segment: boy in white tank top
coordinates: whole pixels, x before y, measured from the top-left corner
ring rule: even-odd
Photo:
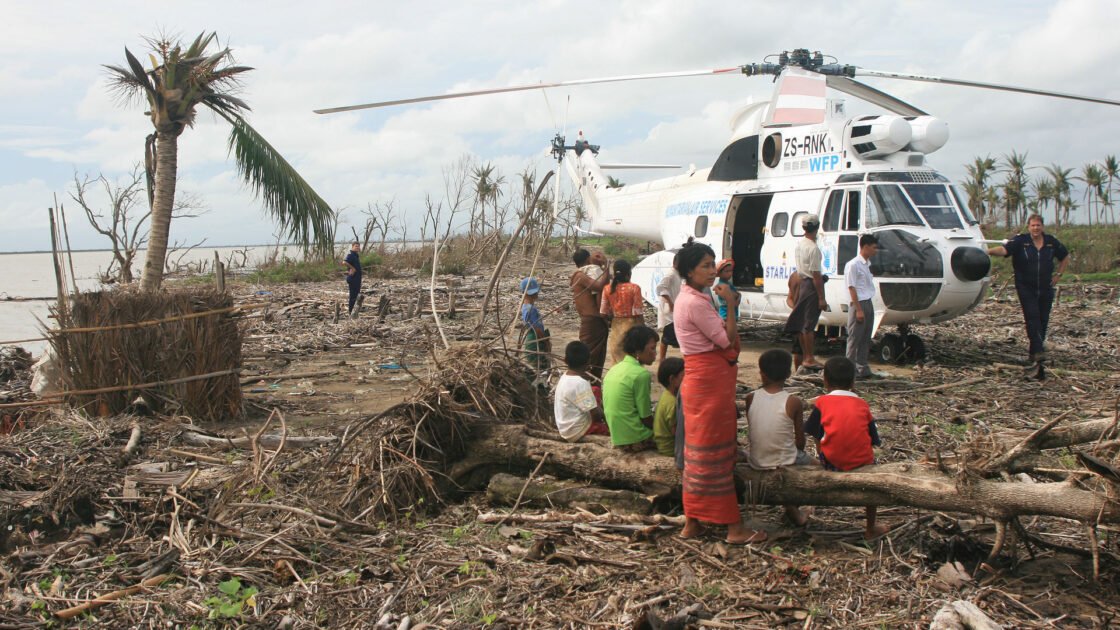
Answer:
[[[746,399],[747,414],[749,426],[749,446],[748,463],[752,468],[764,470],[787,466],[812,464],[814,460],[805,453],[805,435],[803,427],[803,403],[799,398],[784,391],[785,380],[791,375],[792,356],[784,350],[773,349],[763,353],[759,359],[759,364],[762,387],[749,394]],[[810,514],[795,505],[786,505],[786,517],[797,526],[804,526]]]

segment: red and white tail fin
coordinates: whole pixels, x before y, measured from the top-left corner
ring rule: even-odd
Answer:
[[[826,79],[823,75],[789,67],[777,79],[769,111],[764,125],[781,124],[801,125],[808,124],[818,124],[824,122],[826,103]]]

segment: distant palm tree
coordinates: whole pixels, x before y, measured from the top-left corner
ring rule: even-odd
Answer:
[[[1092,227],[1095,202],[1103,201],[1107,201],[1107,194],[1104,190],[1105,178],[1104,173],[1098,165],[1091,163],[1083,166],[1082,173],[1079,177],[1075,178],[1085,183],[1085,190],[1084,195],[1088,209],[1088,223]]]
[[[1006,173],[1006,178],[1003,185],[1005,204],[1005,216],[1006,228],[1011,229],[1013,222],[1020,223],[1025,222],[1024,212],[1026,205],[1028,189],[1027,164],[1027,155],[1024,151],[1021,155],[1012,149],[1012,153],[1003,156],[1003,169]]]
[[[965,166],[970,179],[966,181],[964,188],[969,196],[969,207],[980,222],[985,223],[989,222],[990,198],[988,191],[988,179],[995,168],[995,160],[989,156],[984,158],[976,157],[973,163]]]
[[[1071,196],[1071,175],[1073,170],[1069,168],[1063,168],[1057,164],[1053,164],[1045,168],[1051,180],[1053,199],[1055,203],[1055,227],[1060,227],[1063,221],[1068,222],[1069,213],[1073,210],[1073,204]]]
[[[608,176],[607,188],[617,189],[622,187],[626,184],[620,180],[612,176]]]
[[[1107,155],[1103,164],[1103,170],[1107,178],[1107,194],[1108,198],[1106,205],[1109,211],[1110,222],[1116,224],[1116,219],[1113,208],[1114,208],[1113,181],[1120,177],[1120,164],[1115,155]]]
[[[1041,177],[1033,181],[1032,186],[1034,197],[1035,211],[1040,214],[1049,208],[1049,204],[1054,198],[1054,192],[1052,183],[1047,177]]]
[[[334,214],[331,208],[294,169],[241,115],[251,109],[245,102],[230,93],[239,84],[239,75],[252,68],[234,65],[230,48],[207,51],[216,40],[216,33],[201,33],[185,50],[180,42],[165,38],[147,39],[154,52],[149,57],[153,66],[147,70],[129,50],[125,49],[126,67],[107,65],[112,89],[129,99],[140,97],[146,100],[155,132],[148,137],[145,157],[151,208],[151,233],[141,285],[142,290],[155,291],[161,286],[176,185],[178,137],[187,128],[194,125],[198,105],[205,106],[230,124],[231,131],[228,143],[242,177],[262,199],[264,205],[290,236],[306,246],[314,244],[325,250],[330,248],[333,240]]]

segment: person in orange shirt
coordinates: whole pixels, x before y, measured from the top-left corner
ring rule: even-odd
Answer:
[[[622,343],[624,334],[634,326],[644,324],[644,304],[640,288],[637,284],[630,282],[632,271],[630,263],[624,260],[616,260],[614,264],[613,280],[603,288],[600,312],[604,317],[612,318],[608,344],[609,352],[613,363],[617,364],[627,356]]]

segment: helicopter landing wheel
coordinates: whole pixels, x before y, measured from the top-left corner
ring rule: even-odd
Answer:
[[[899,333],[886,333],[880,342],[878,352],[880,360],[884,363],[892,364],[898,362],[902,356],[905,348],[904,338]]]
[[[900,363],[917,363],[925,360],[927,354],[925,344],[921,337],[913,333],[905,334],[903,352],[900,358]]]

